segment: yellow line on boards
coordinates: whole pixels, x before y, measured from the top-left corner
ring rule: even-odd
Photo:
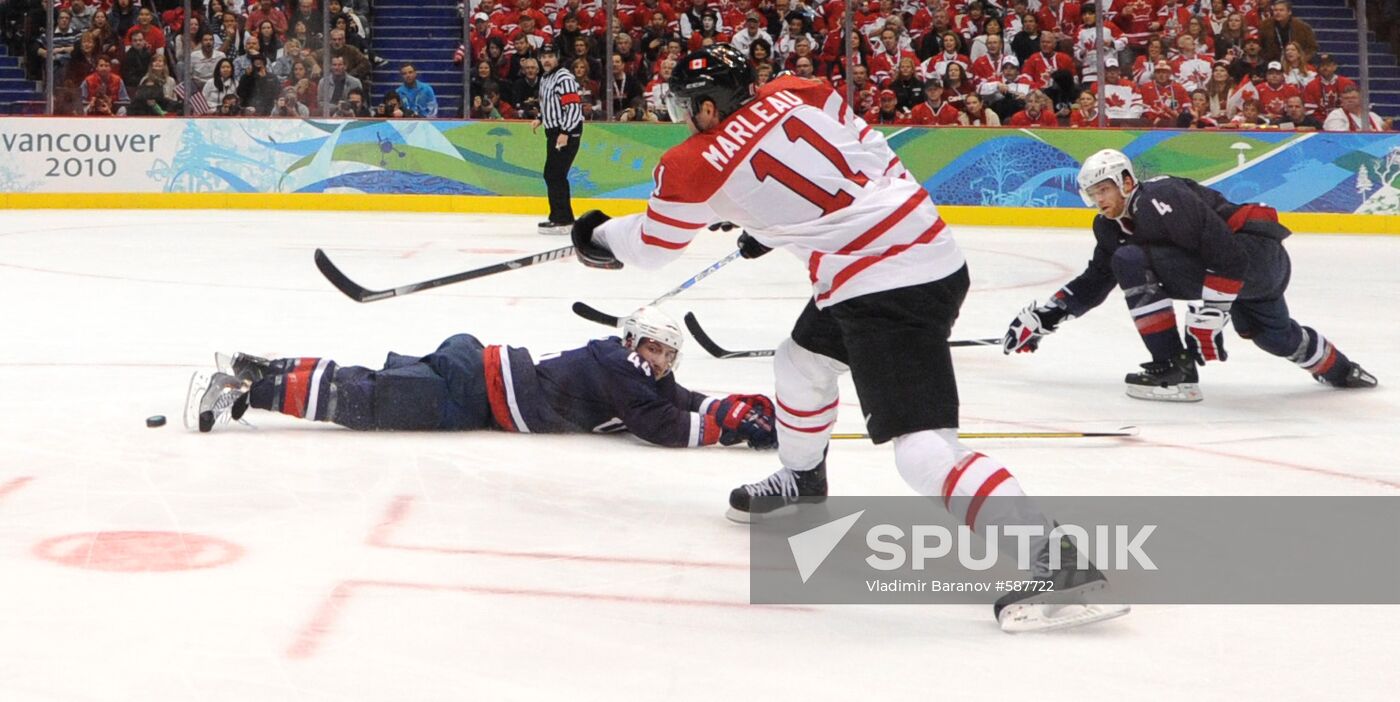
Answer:
[[[0,209],[187,209],[360,211],[546,215],[549,207],[544,197],[318,193],[0,193]],[[1029,228],[1089,228],[1093,212],[1082,208],[1043,208],[946,205],[938,207],[945,220],[953,225]],[[1337,233],[1371,235],[1400,235],[1400,216],[1388,215],[1315,213],[1284,213],[1279,214],[1282,223],[1298,233]],[[599,209],[615,215],[645,211],[645,200],[579,198],[572,201],[575,211]]]

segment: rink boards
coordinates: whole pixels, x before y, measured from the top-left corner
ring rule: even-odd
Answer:
[[[130,119],[113,120],[0,117],[0,206],[10,209],[59,208],[152,209],[294,209],[536,214],[545,212],[542,139],[523,122],[469,122],[445,120]],[[1085,227],[1092,215],[1079,198],[1075,178],[1080,160],[1101,148],[1118,148],[1132,157],[1142,178],[1167,173],[1198,179],[1236,201],[1262,201],[1285,213],[1283,221],[1297,231],[1397,234],[1400,209],[1400,134],[1382,134],[1210,131],[881,127],[894,150],[955,225]],[[616,214],[640,210],[652,187],[652,170],[663,152],[686,137],[687,129],[673,125],[589,124],[570,178],[577,209],[596,207]]]

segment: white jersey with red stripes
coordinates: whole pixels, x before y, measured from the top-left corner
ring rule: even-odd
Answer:
[[[609,220],[598,232],[619,261],[644,267],[658,267],[672,260],[710,223],[732,221],[768,247],[786,247],[806,263],[818,308],[866,294],[935,281],[958,271],[966,261],[929,196],[907,172],[881,134],[852,112],[844,100],[825,83],[789,76],[768,82],[753,99],[712,130],[696,134],[664,153],[654,175],[656,185],[645,213]]]

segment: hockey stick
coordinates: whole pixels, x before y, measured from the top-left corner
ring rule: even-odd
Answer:
[[[1054,432],[1050,431],[1040,432],[959,432],[958,439],[1063,439],[1086,438],[1125,437],[1137,436],[1139,429],[1135,426],[1126,426],[1115,432]],[[864,433],[835,433],[829,438],[836,440],[869,439],[871,435]]]
[[[773,356],[775,351],[771,349],[736,351],[729,351],[719,346],[704,330],[699,324],[694,314],[688,312],[684,318],[685,324],[700,346],[713,356],[721,359],[767,357]],[[954,340],[949,342],[949,347],[990,346],[1001,346],[1002,338],[982,338],[980,339]]]
[[[365,303],[418,292],[550,261],[562,259],[574,255],[574,247],[568,246],[446,276],[384,290],[370,290],[352,281],[330,261],[329,257],[320,249],[315,250],[314,258],[316,266],[332,285],[355,301]]]
[[[736,250],[712,264],[675,288],[663,294],[648,304],[652,306],[656,305],[683,292],[702,280],[740,257],[742,251]],[[621,317],[604,312],[580,301],[573,303],[572,309],[575,314],[589,321],[613,327],[618,325]]]

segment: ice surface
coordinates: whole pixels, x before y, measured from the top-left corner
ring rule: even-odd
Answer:
[[[270,212],[6,212],[0,232],[0,700],[553,700],[1394,699],[1400,609],[1393,607],[1139,607],[1126,619],[1058,635],[1013,637],[998,632],[986,606],[762,608],[747,606],[746,532],[722,519],[727,490],[775,470],[775,456],[738,449],[664,450],[621,437],[365,434],[250,411],[255,426],[198,436],[179,427],[185,382],[219,350],[332,357],[343,363],[379,364],[387,350],[421,354],[459,330],[541,352],[569,347],[606,331],[569,313],[575,299],[620,313],[679,283],[732,248],[732,236],[706,234],[679,262],[659,272],[600,272],[562,261],[382,303],[355,304],[331,288],[312,267],[312,249],[323,246],[351,277],[371,287],[397,285],[566,244],[534,233],[534,217]],[[1298,369],[1230,335],[1231,361],[1204,371],[1205,403],[1191,406],[1137,402],[1122,395],[1121,376],[1145,359],[1118,294],[1087,318],[1069,322],[1033,356],[1006,357],[992,348],[955,350],[967,430],[1143,427],[1135,440],[981,441],[1036,494],[1395,494],[1400,487],[1395,447],[1400,371],[1398,240],[1384,238],[1297,236],[1287,242],[1296,264],[1289,300],[1296,317],[1319,328],[1383,381],[1375,393],[1343,393],[1320,387]],[[1083,265],[1093,245],[1087,232],[955,230],[971,261],[974,285],[955,334],[994,337],[1027,301],[1048,296]],[[770,347],[781,338],[807,297],[803,266],[782,254],[732,265],[666,306],[676,316],[693,309],[722,345]],[[831,450],[834,494],[907,494],[887,448],[842,441]],[[769,391],[769,360],[714,360],[691,344],[678,371],[683,383],[699,389]],[[169,548],[132,535],[126,562],[94,561],[82,535],[97,532],[173,532],[205,568],[131,572],[101,568],[160,563]],[[861,431],[859,413],[850,405],[837,430]],[[172,418],[164,429],[144,427],[152,413]]]

